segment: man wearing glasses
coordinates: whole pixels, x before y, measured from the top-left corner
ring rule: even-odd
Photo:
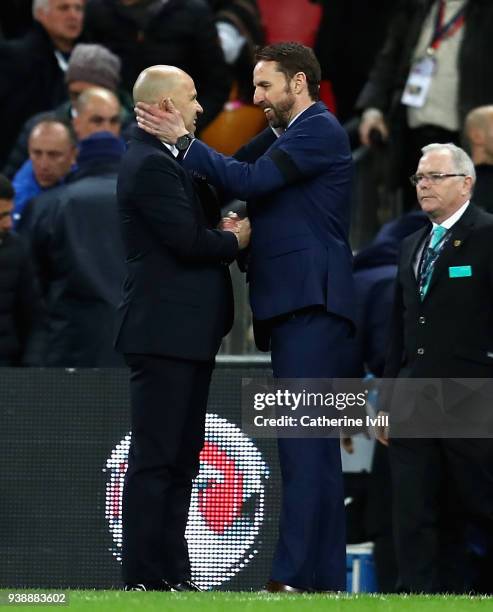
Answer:
[[[391,331],[391,342],[384,374],[384,378],[490,378],[493,374],[493,216],[469,203],[475,180],[474,163],[463,150],[452,144],[432,144],[423,148],[417,171],[411,178],[420,206],[433,224],[404,239],[400,258]],[[393,438],[383,431],[379,441],[389,445],[392,471],[396,546],[399,577],[398,588],[405,592],[460,592],[468,589],[465,568],[465,521],[481,526],[482,533],[491,536],[493,529],[493,445],[490,439]]]

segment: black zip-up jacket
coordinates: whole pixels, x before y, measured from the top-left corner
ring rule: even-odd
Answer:
[[[0,366],[12,366],[21,365],[23,357],[36,317],[39,313],[39,295],[35,285],[32,265],[26,248],[18,235],[10,232],[4,235],[0,234]]]

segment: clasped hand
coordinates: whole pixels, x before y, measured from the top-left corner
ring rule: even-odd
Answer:
[[[220,229],[224,231],[230,231],[236,235],[240,249],[246,248],[248,245],[250,240],[251,230],[250,223],[248,217],[240,219],[236,213],[229,212],[227,217],[222,218],[220,225]]]

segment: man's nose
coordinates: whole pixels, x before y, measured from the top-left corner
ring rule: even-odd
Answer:
[[[48,168],[49,166],[49,159],[48,157],[43,155],[38,160],[38,164],[39,168],[44,170]]]
[[[260,104],[264,101],[264,97],[262,93],[256,90],[255,91],[253,97],[253,102],[255,105],[259,105]]]

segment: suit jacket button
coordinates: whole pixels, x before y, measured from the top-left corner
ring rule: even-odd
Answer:
[[[420,355],[424,355],[425,349],[421,347],[419,349],[418,347],[417,354]]]
[[[421,324],[425,324],[426,322],[426,320],[424,316],[420,316],[419,319],[419,323]]]

